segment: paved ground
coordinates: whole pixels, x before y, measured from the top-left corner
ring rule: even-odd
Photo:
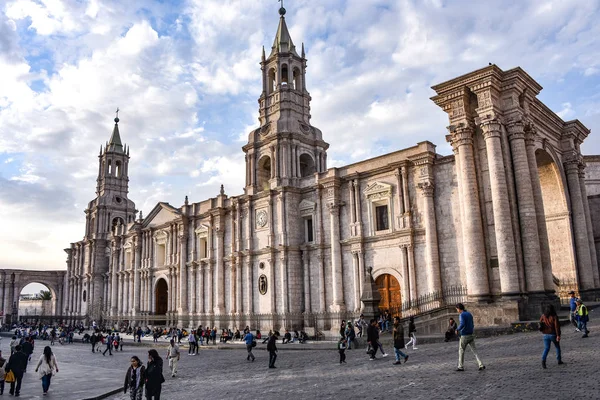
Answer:
[[[257,358],[254,363],[247,362],[245,349],[242,344],[231,345],[228,350],[203,349],[197,357],[182,355],[178,376],[172,379],[165,369],[166,382],[163,387],[163,399],[169,400],[207,398],[212,399],[303,399],[356,398],[377,399],[395,397],[411,399],[538,399],[542,396],[563,399],[600,399],[600,381],[596,379],[600,362],[600,323],[591,322],[592,335],[584,340],[570,329],[564,329],[562,342],[564,366],[557,366],[552,352],[548,359],[548,370],[541,370],[540,359],[542,348],[541,335],[537,332],[523,333],[477,340],[480,355],[488,369],[479,373],[470,352],[466,356],[465,373],[455,372],[458,342],[425,344],[415,351],[409,350],[410,359],[406,365],[394,366],[392,348],[385,348],[391,356],[370,362],[363,349],[347,351],[347,364],[339,365],[334,343],[318,343],[307,345],[281,345],[276,369],[267,369],[268,355],[261,345],[255,351]],[[91,353],[89,345],[78,344],[61,346],[57,344],[53,348],[59,362],[60,372],[53,379],[49,395],[42,398],[81,399],[95,396],[121,386],[130,356],[134,354],[145,360],[149,346],[126,347],[126,351],[109,357]],[[24,379],[21,399],[41,399],[41,382],[31,368]],[[36,361],[47,342],[37,341],[34,356]],[[6,355],[9,340],[5,336],[0,345]],[[129,398],[120,394],[110,398],[116,400],[124,400]],[[158,352],[165,354],[164,342]],[[7,386],[4,396],[9,397]]]
[[[188,399],[199,398],[222,399],[253,398],[268,399],[331,399],[357,398],[374,399],[391,398],[424,399],[538,399],[542,397],[565,399],[600,399],[600,382],[597,377],[600,360],[600,324],[591,323],[592,335],[585,340],[566,326],[562,339],[563,359],[567,365],[558,366],[552,352],[548,359],[548,369],[542,370],[540,360],[543,347],[540,333],[534,332],[481,339],[477,341],[479,352],[487,368],[480,373],[471,354],[466,355],[465,372],[455,372],[457,356],[457,342],[421,345],[417,351],[409,350],[410,359],[407,364],[393,365],[392,348],[385,348],[391,356],[370,362],[363,349],[347,351],[347,364],[339,366],[337,352],[333,350],[292,351],[303,345],[281,345],[276,369],[267,369],[268,355],[265,350],[258,350],[255,363],[247,362],[244,349],[234,350],[205,350],[195,357],[183,355],[177,378],[171,378],[165,370],[166,383],[163,388],[164,399]],[[127,396],[117,395],[113,399],[126,400]]]

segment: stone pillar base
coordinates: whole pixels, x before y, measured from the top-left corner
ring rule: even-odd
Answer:
[[[553,304],[557,311],[560,309],[560,299],[552,293],[539,292],[537,293],[530,293],[524,296],[519,305],[519,320],[524,321],[539,320],[540,317],[543,311],[543,307],[547,304]]]
[[[598,301],[596,300],[600,298],[600,288],[595,288],[597,289],[593,289],[579,290],[579,297],[582,299],[584,303],[587,301]]]

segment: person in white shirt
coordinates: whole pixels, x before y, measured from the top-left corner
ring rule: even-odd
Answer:
[[[168,347],[167,357],[172,376],[173,377],[175,377],[177,373],[177,367],[180,357],[180,351],[179,346],[175,344],[175,340],[171,338],[169,349]]]
[[[49,345],[44,348],[43,354],[41,355],[35,371],[39,372],[40,378],[42,381],[43,396],[47,394],[50,386],[51,380],[54,370],[59,371],[55,357]]]

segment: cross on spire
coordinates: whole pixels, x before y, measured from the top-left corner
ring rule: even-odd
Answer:
[[[285,15],[286,11],[284,7],[284,2],[283,0],[279,0],[277,1],[281,3],[281,7],[279,9],[279,14],[283,17]]]

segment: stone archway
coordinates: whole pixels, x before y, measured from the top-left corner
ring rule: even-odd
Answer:
[[[543,203],[552,268],[552,274],[559,293],[563,297],[563,292],[573,289],[577,280],[575,258],[571,225],[571,218],[564,184],[559,167],[550,154],[542,149],[538,149],[535,154],[542,193]]]
[[[15,323],[18,319],[18,313],[21,290],[30,283],[40,283],[47,287],[52,293],[52,315],[50,316],[52,320],[66,320],[67,316],[66,309],[68,306],[64,291],[66,271],[62,270],[49,271],[29,270],[19,270],[4,269],[0,271],[0,319],[5,323]]]
[[[155,291],[155,315],[166,315],[168,308],[168,287],[167,283],[165,279],[159,278],[156,284]]]
[[[402,304],[401,289],[399,282],[393,275],[387,274],[382,274],[376,278],[376,283],[381,299],[379,304],[379,308],[382,312],[386,310],[400,310]]]

